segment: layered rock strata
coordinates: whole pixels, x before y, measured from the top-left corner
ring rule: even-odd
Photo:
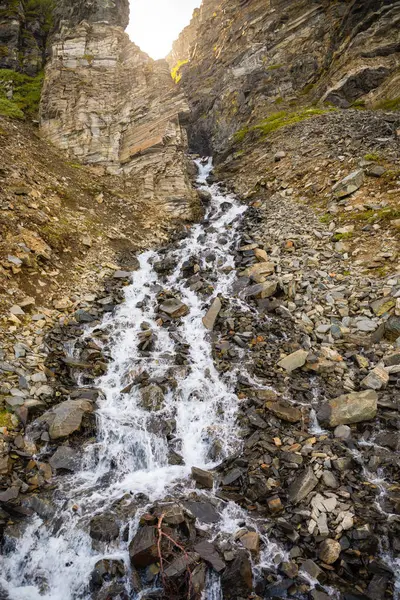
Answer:
[[[163,204],[168,213],[178,218],[191,218],[196,198],[187,175],[185,152],[187,147],[187,139],[182,124],[188,113],[188,107],[183,95],[177,94],[166,61],[154,61],[133,44],[124,32],[127,21],[128,3],[116,3],[112,9],[98,2],[89,13],[78,6],[60,6],[56,12],[57,31],[52,38],[51,57],[47,66],[41,106],[41,124],[44,135],[71,158],[98,167],[103,171],[128,177],[134,184],[136,192],[145,198]]]
[[[189,51],[185,46],[184,37],[174,46],[183,48],[184,58],[190,56],[190,64],[184,67],[182,81],[193,110],[192,142],[200,148],[221,152],[232,134],[250,121],[255,122],[270,113],[326,101],[339,107],[346,108],[356,103],[371,107],[400,96],[400,40],[399,36],[400,2],[394,0],[335,2],[297,0],[291,3],[284,0],[204,0],[197,19],[197,33]],[[207,139],[212,147],[207,148]]]

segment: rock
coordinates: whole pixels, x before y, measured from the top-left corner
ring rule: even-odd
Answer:
[[[312,469],[308,468],[291,483],[288,489],[288,495],[289,499],[292,503],[296,504],[300,502],[307,497],[310,492],[316,487],[318,483],[318,479],[316,478]]]
[[[384,357],[384,364],[387,366],[395,366],[400,365],[400,352],[398,351]]]
[[[324,540],[321,544],[319,548],[319,553],[318,553],[320,560],[326,564],[330,565],[337,561],[340,555],[341,551],[341,546],[339,542],[335,540],[329,538]]]
[[[396,305],[396,299],[392,297],[383,297],[371,303],[371,307],[373,311],[376,316],[382,316],[387,313],[394,309]]]
[[[384,334],[386,339],[393,342],[397,340],[400,336],[400,317],[396,316],[392,316],[385,322],[384,329]]]
[[[268,507],[271,512],[271,513],[275,514],[283,510],[283,506],[281,501],[279,497],[275,496],[270,498],[267,501]]]
[[[252,278],[263,275],[267,276],[272,274],[275,270],[275,264],[271,262],[260,262],[246,268],[242,275],[242,276],[246,276]]]
[[[141,395],[141,399],[140,403],[143,408],[148,411],[152,411],[157,412],[161,410],[165,407],[165,401],[164,394],[161,388],[154,384],[152,384],[141,389],[140,393]]]
[[[51,467],[56,470],[75,471],[78,465],[78,456],[75,450],[67,446],[60,446],[49,460]]]
[[[288,422],[295,423],[301,421],[302,417],[301,411],[297,408],[283,402],[267,402],[265,405],[267,409],[281,419]]]
[[[206,315],[202,319],[204,325],[208,330],[212,331],[214,328],[216,320],[220,311],[221,311],[222,305],[221,301],[218,297],[214,299],[212,304]]]
[[[42,415],[38,420],[45,422],[49,425],[49,432],[50,438],[54,440],[65,437],[80,429],[84,414],[93,412],[93,407],[90,401],[86,400],[67,400]]]
[[[387,370],[383,367],[377,365],[361,382],[361,386],[368,389],[379,390],[386,387],[389,381],[389,374]]]
[[[325,485],[330,488],[335,489],[339,488],[339,483],[336,478],[334,474],[330,471],[326,470],[324,470],[322,474],[322,478]]]
[[[336,197],[341,198],[345,197],[350,195],[359,189],[363,185],[365,177],[364,175],[364,171],[361,169],[351,173],[346,177],[333,186],[332,191]]]
[[[18,498],[19,494],[19,487],[15,486],[13,486],[2,492],[0,492],[0,502],[4,502],[5,503],[9,502]]]
[[[277,281],[267,281],[248,287],[243,291],[243,297],[253,297],[257,298],[262,299],[268,298],[272,296],[276,293],[278,285]]]
[[[339,425],[335,428],[334,432],[334,436],[338,439],[342,439],[344,440],[352,438],[351,437],[351,429],[349,426],[345,425]]]
[[[283,368],[289,373],[297,369],[302,367],[306,362],[309,352],[301,349],[297,351],[284,358],[277,363],[279,367]]]
[[[386,173],[386,168],[380,165],[375,164],[370,166],[369,166],[367,170],[367,175],[373,177],[380,177]]]
[[[220,520],[220,515],[216,509],[210,502],[192,501],[185,502],[185,507],[193,514],[195,518],[204,523],[216,523]]]
[[[253,580],[252,567],[247,552],[243,550],[244,551],[239,551],[234,560],[228,564],[221,578],[221,586],[224,600],[238,600],[239,597],[247,598],[253,587]]]
[[[17,305],[15,305],[10,308],[10,313],[15,316],[24,316],[25,314],[25,313],[21,307]]]
[[[340,396],[323,405],[318,412],[318,418],[321,423],[330,427],[335,427],[339,425],[357,423],[370,420],[376,417],[377,409],[377,404],[378,396],[376,392],[371,390],[360,392],[355,392]]]
[[[211,565],[214,570],[219,573],[225,569],[225,562],[221,558],[214,546],[214,545],[207,541],[202,541],[194,546],[194,549],[204,561]]]
[[[314,589],[314,590],[311,591],[311,599],[314,600],[331,600],[331,596],[330,596],[324,592],[319,591]]]
[[[240,537],[240,541],[244,547],[248,550],[253,553],[257,553],[259,552],[260,544],[260,538],[258,533],[256,532],[248,532],[246,533]]]
[[[277,151],[274,156],[274,160],[275,162],[279,162],[284,158],[286,157],[286,153],[283,151]]]
[[[105,514],[99,515],[91,519],[90,524],[90,534],[91,538],[97,541],[108,542],[118,538],[120,531],[120,527],[118,522],[115,516],[111,514]]]
[[[192,477],[198,485],[207,489],[213,489],[214,483],[214,477],[212,473],[201,469],[196,467],[192,467]]]
[[[130,271],[128,271],[118,270],[114,272],[113,277],[115,279],[127,279],[131,278],[132,274]]]
[[[131,542],[129,546],[129,551],[131,562],[134,567],[141,568],[148,566],[157,561],[158,557],[157,542],[157,535],[156,528],[152,526],[145,526],[140,528]]]
[[[300,570],[300,574],[305,574],[307,579],[310,577],[314,580],[323,581],[325,577],[323,572],[313,560],[307,559],[301,566]]]
[[[160,310],[166,314],[173,319],[176,319],[184,316],[188,314],[189,310],[188,306],[176,299],[166,299],[160,306]]]

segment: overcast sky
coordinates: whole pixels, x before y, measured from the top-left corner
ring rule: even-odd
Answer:
[[[194,8],[200,6],[202,0],[130,0],[131,8],[130,24],[127,30],[132,40],[153,58],[164,58],[169,52],[172,46],[172,42],[176,39],[181,31],[190,21]]]

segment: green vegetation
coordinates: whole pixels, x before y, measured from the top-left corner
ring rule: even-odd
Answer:
[[[12,420],[12,414],[4,410],[0,410],[0,427],[5,427],[8,429],[13,429],[14,427]]]
[[[336,234],[333,236],[333,240],[336,242],[343,240],[347,240],[352,238],[353,234],[352,232],[348,232],[346,233],[340,233]]]
[[[177,64],[175,66],[171,71],[171,76],[177,85],[180,81],[182,77],[182,73],[180,71],[182,67],[183,66],[189,62],[188,60],[179,60]]]
[[[334,219],[334,215],[330,213],[325,213],[324,215],[320,217],[320,222],[323,223],[328,224]]]
[[[375,153],[369,153],[364,156],[364,160],[369,161],[376,161],[380,160],[380,158],[379,154]]]
[[[238,131],[234,135],[234,140],[238,143],[242,142],[247,135],[251,132],[255,132],[264,137],[281,128],[312,118],[312,117],[322,115],[332,111],[333,109],[304,108],[294,112],[281,111],[274,113],[256,125],[246,127]]]
[[[281,64],[272,64],[274,65],[269,65],[266,69],[267,71],[271,71],[279,69],[283,67],[285,65]]]
[[[51,30],[53,23],[53,11],[55,7],[55,0],[23,0],[22,4],[24,8],[25,17],[27,21],[39,18],[41,24],[41,28],[43,32],[47,34]]]
[[[0,115],[18,119],[29,118],[34,118],[37,116],[44,76],[41,72],[37,76],[32,77],[6,69],[0,69]],[[12,92],[12,98],[7,97],[8,92]]]
[[[371,221],[369,222],[378,221],[389,221],[394,220],[400,218],[400,210],[396,208],[386,207],[381,209],[375,210],[371,209],[354,215],[353,218],[359,221]]]
[[[374,109],[392,111],[400,110],[400,97],[398,97],[393,99],[383,100],[377,103],[374,107]]]

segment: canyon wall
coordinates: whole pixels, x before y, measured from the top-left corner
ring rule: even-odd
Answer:
[[[186,154],[187,140],[182,124],[187,117],[188,107],[183,95],[175,87],[166,61],[154,61],[130,41],[124,30],[129,20],[129,4],[127,0],[113,3],[98,0],[97,2],[59,2],[55,14],[55,30],[51,38],[41,105],[41,127],[43,134],[72,159],[89,164],[99,171],[122,175],[131,179],[134,184],[136,193],[147,199],[163,204],[168,213],[178,218],[192,218],[196,198],[187,174]]]
[[[193,146],[208,152],[222,153],[232,134],[250,122],[255,122],[273,112],[324,102],[343,108],[359,105],[374,107],[380,103],[400,96],[400,27],[400,2],[393,0],[359,0],[332,2],[324,0],[204,0],[189,35],[187,30],[173,47],[183,52],[182,59],[190,57],[190,63],[182,68],[182,84],[190,101],[192,112],[191,138]],[[193,41],[188,50],[186,42],[189,36]]]

